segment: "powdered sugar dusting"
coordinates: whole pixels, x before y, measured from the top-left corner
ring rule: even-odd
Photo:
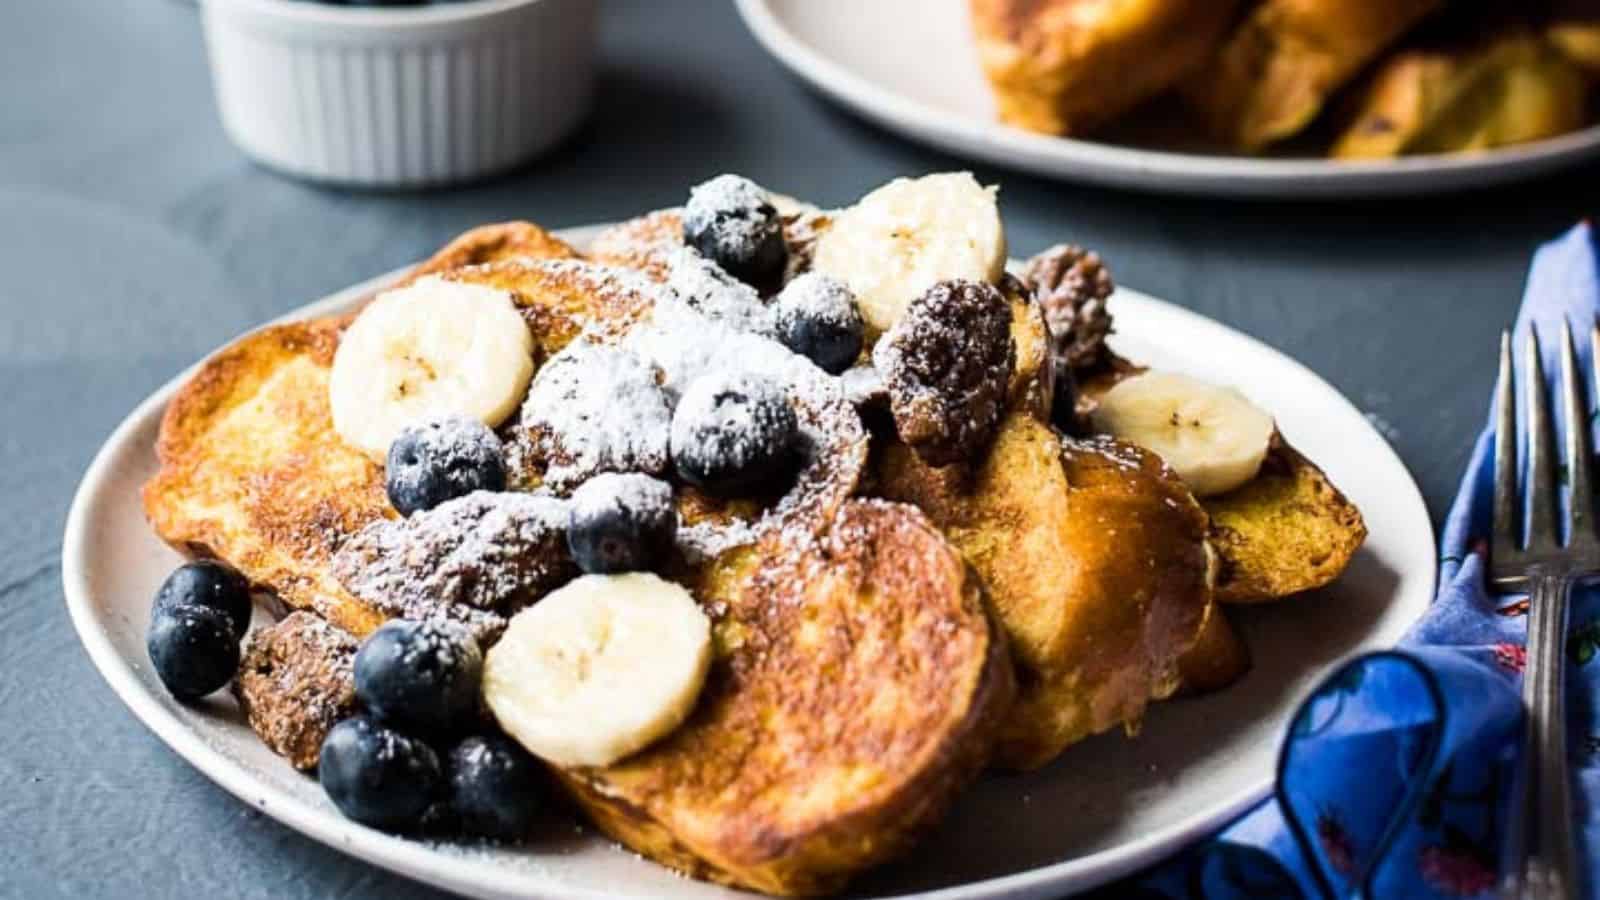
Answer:
[[[668,434],[672,413],[669,397],[658,384],[659,374],[649,363],[627,350],[580,337],[545,365],[536,376],[522,410],[522,422],[533,458],[545,463],[544,484],[564,493],[600,472],[640,472],[663,475],[669,467]]]
[[[730,258],[747,259],[754,257],[764,242],[778,239],[780,232],[776,209],[763,189],[748,179],[732,174],[722,174],[691,189],[689,200],[683,211],[683,227],[688,234],[701,235]]]
[[[712,372],[741,372],[770,379],[783,387],[795,409],[799,427],[797,454],[802,462],[796,485],[755,523],[697,523],[679,530],[679,542],[692,559],[713,556],[728,548],[755,540],[764,531],[804,517],[805,513],[829,512],[854,490],[865,460],[866,436],[857,413],[845,397],[841,382],[771,338],[735,330],[727,322],[708,319],[671,292],[663,292],[650,314],[623,337],[621,344],[654,364],[663,374],[663,385],[676,399],[695,379]]]
[[[765,305],[755,289],[735,279],[691,248],[683,247],[670,254],[666,259],[668,289],[691,308],[711,320],[725,323],[736,331],[753,333],[771,337],[777,335],[773,311]]]
[[[566,503],[546,495],[477,491],[406,519],[375,521],[351,538],[333,559],[332,570],[349,591],[391,616],[418,620],[449,619],[465,625],[484,644],[504,627],[504,617],[531,603],[575,573],[566,545]]]
[[[699,301],[681,296],[672,286],[631,270],[565,260],[537,263],[565,275],[577,274],[626,295],[642,309],[636,314],[593,322],[573,346],[572,378],[578,387],[611,378],[604,366],[639,367],[651,372],[667,399],[667,413],[653,400],[644,411],[633,401],[616,399],[615,392],[597,391],[608,421],[616,423],[611,438],[579,434],[589,427],[569,410],[541,412],[548,431],[570,446],[594,442],[607,446],[621,435],[665,452],[670,426],[670,411],[694,379],[714,371],[747,372],[781,384],[795,411],[799,428],[796,453],[801,465],[793,487],[752,522],[726,516],[686,524],[678,530],[679,549],[692,564],[757,538],[768,530],[827,517],[855,489],[865,465],[867,441],[858,413],[846,398],[840,381],[771,337],[747,328],[763,323],[765,307],[753,315],[737,315],[737,308],[760,298],[736,281],[733,294],[694,294],[708,282],[682,274],[679,283]],[[579,466],[558,485],[548,481],[554,447],[531,427],[547,401],[533,399],[545,372],[540,372],[506,450],[514,478],[544,471],[550,488],[564,491],[582,481]],[[726,276],[692,251],[674,252],[686,273],[692,265],[721,290]],[[719,304],[717,298],[736,309],[735,314],[713,316],[706,310]],[[607,347],[621,356],[595,356],[594,347]],[[653,455],[650,464],[656,473],[668,471],[664,455],[659,469]],[[565,350],[544,367],[568,355]]]

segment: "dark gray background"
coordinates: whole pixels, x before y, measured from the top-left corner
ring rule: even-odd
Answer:
[[[177,371],[241,329],[356,281],[419,258],[467,226],[520,216],[554,227],[614,219],[681,200],[689,184],[728,169],[827,206],[846,202],[891,176],[969,165],[913,145],[847,117],[808,93],[763,55],[725,2],[605,2],[598,106],[587,126],[563,148],[514,176],[464,189],[428,194],[352,194],[305,186],[252,166],[224,140],[215,116],[194,8],[171,0],[15,0],[0,31],[0,636],[0,897],[426,897],[436,893],[325,849],[236,802],[174,756],[119,704],[79,647],[63,609],[58,558],[65,510],[80,474],[105,436],[136,402]],[[980,178],[1000,183],[1008,231],[1018,256],[1065,238],[1102,250],[1120,281],[1193,308],[1265,340],[1315,369],[1381,422],[1423,489],[1436,522],[1442,515],[1487,404],[1495,334],[1512,317],[1530,252],[1586,212],[1600,168],[1496,192],[1354,204],[1239,203],[1125,194],[1051,183],[977,165]]]

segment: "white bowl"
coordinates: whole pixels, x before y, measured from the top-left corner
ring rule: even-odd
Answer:
[[[592,99],[595,0],[484,0],[417,7],[340,7],[302,0],[202,0],[203,23],[218,104],[226,132],[249,155],[267,166],[306,178],[352,185],[406,187],[461,181],[510,169],[556,144],[578,124]]]

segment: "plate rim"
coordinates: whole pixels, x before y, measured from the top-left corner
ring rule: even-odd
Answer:
[[[1600,154],[1600,123],[1540,141],[1486,151],[1404,157],[1395,160],[1338,162],[1323,158],[1267,158],[1181,153],[1031,133],[997,122],[980,122],[900,94],[827,57],[786,26],[772,8],[777,0],[734,0],[741,17],[760,45],[794,75],[837,103],[904,138],[997,165],[1055,179],[1164,193],[1289,198],[1420,195],[1489,186],[1534,177]]]
[[[235,797],[305,836],[352,857],[447,890],[490,890],[467,859],[440,852],[427,844],[371,829],[316,807],[258,779],[249,770],[212,745],[147,691],[95,619],[86,561],[92,545],[91,514],[112,478],[111,464],[136,431],[161,414],[176,391],[208,358],[246,335],[282,323],[335,312],[399,278],[412,267],[406,266],[347,287],[247,330],[220,345],[151,392],[126,415],[98,449],[78,485],[69,508],[62,546],[62,581],[69,619],[97,671],[132,714],[181,758]],[[1043,890],[1077,892],[1092,889],[1148,865],[1228,823],[1272,793],[1273,776],[1270,771],[1233,798],[1196,811],[1157,831],[1095,852],[1017,872],[916,893],[887,896],[925,900],[985,900],[1027,895]],[[1366,421],[1356,406],[1339,390],[1301,362],[1242,331],[1178,305],[1129,288],[1118,287],[1117,300],[1144,306],[1204,330],[1218,329],[1325,388],[1349,414]],[[556,878],[509,872],[507,886],[536,891],[517,895],[603,899],[617,893],[587,889]],[[1436,546],[1435,533],[1424,499],[1409,470],[1384,436],[1367,422],[1366,428],[1405,478],[1408,491],[1403,504],[1420,515],[1428,547]],[[560,230],[562,238],[581,244],[603,224]],[[1431,567],[1424,574],[1427,603],[1437,588],[1437,570]]]

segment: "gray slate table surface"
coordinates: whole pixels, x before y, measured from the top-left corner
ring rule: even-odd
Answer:
[[[298,184],[251,165],[226,140],[215,117],[195,9],[173,0],[16,0],[0,26],[0,850],[0,897],[434,898],[438,893],[322,847],[235,801],[177,758],[121,706],[82,653],[64,610],[58,563],[68,500],[92,454],[127,410],[174,373],[241,330],[351,283],[420,258],[457,232],[483,222],[524,216],[554,227],[602,221],[681,201],[689,184],[727,170],[826,205],[842,204],[894,175],[970,166],[855,121],[807,92],[762,53],[725,2],[605,2],[598,107],[584,130],[558,151],[511,177],[442,193],[354,194]],[[1587,211],[1600,168],[1488,193],[1342,204],[1244,203],[1126,194],[1052,183],[976,165],[980,178],[999,183],[1013,252],[1024,256],[1064,238],[1101,250],[1122,282],[1197,310],[1262,339],[1317,370],[1380,423],[1419,482],[1438,523],[1486,410],[1496,332],[1513,316],[1530,253]]]

